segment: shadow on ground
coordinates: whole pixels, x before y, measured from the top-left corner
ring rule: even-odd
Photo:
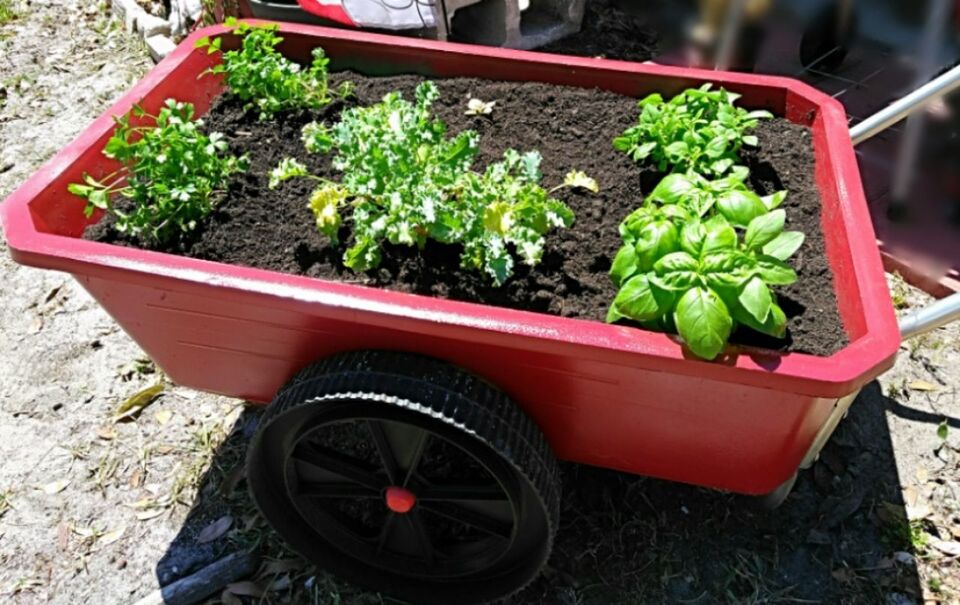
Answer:
[[[906,517],[885,412],[903,413],[903,405],[884,396],[875,381],[866,387],[812,469],[802,473],[792,494],[776,512],[759,511],[748,498],[582,466],[565,465],[562,523],[550,564],[538,580],[508,602],[515,605],[537,604],[744,603],[810,602],[863,604],[917,602],[922,594],[912,555],[916,531]],[[202,482],[194,508],[155,570],[162,585],[184,576],[230,552],[257,546],[265,561],[255,579],[259,587],[276,589],[248,602],[363,604],[393,602],[338,581],[290,553],[254,510],[245,487],[242,463],[246,445],[255,431],[261,411],[251,407],[239,419]],[[233,519],[233,529],[218,540],[198,545],[199,533],[227,514]]]

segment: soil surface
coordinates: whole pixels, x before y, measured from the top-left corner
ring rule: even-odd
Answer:
[[[606,273],[621,243],[617,225],[644,200],[641,191],[649,191],[661,176],[614,149],[610,141],[637,119],[636,100],[604,91],[530,83],[509,83],[463,78],[438,80],[441,96],[433,110],[454,133],[470,127],[481,134],[481,147],[474,166],[479,170],[501,158],[505,148],[537,149],[543,154],[543,185],[548,188],[560,183],[569,169],[581,169],[600,183],[600,194],[562,189],[556,195],[572,207],[577,217],[573,227],[549,233],[542,263],[532,268],[521,265],[505,286],[495,288],[484,274],[459,268],[461,247],[430,242],[422,252],[413,247],[385,245],[381,267],[365,274],[355,274],[341,265],[342,253],[351,243],[349,224],[341,230],[341,244],[334,248],[315,228],[306,203],[311,181],[287,182],[274,192],[267,187],[267,175],[283,157],[293,156],[309,164],[314,173],[337,181],[341,175],[331,167],[332,154],[317,156],[306,153],[298,136],[303,125],[319,116],[308,112],[287,113],[274,121],[263,121],[229,97],[222,97],[207,116],[207,129],[223,132],[235,153],[249,153],[250,170],[233,181],[227,199],[190,240],[164,249],[204,259],[544,313],[603,321],[617,290]],[[779,291],[782,306],[789,319],[787,339],[767,338],[741,327],[732,340],[744,344],[822,355],[833,353],[847,342],[837,310],[832,277],[823,251],[819,195],[813,180],[813,152],[808,129],[777,118],[756,129],[761,146],[744,157],[754,176],[753,187],[764,194],[786,187],[789,228],[806,232],[807,241],[792,261],[800,277],[796,283]],[[420,76],[374,78],[344,74],[357,85],[356,103],[367,106],[394,89],[411,98]],[[497,101],[496,110],[484,118],[464,114],[467,98]],[[122,243],[107,222],[89,231],[85,237]],[[332,122],[342,107],[328,107],[319,118]]]
[[[243,454],[262,412],[238,401],[170,384],[137,418],[114,423],[114,412],[125,399],[162,379],[138,346],[69,275],[16,265],[0,237],[0,452],[0,601],[6,605],[92,605],[132,603],[172,580],[252,543],[260,545],[263,564],[241,587],[269,589],[263,598],[215,595],[208,603],[394,605],[398,602],[343,582],[292,553],[258,515],[244,487]],[[959,602],[960,591],[960,323],[904,344],[894,368],[864,389],[818,463],[801,474],[792,496],[774,513],[759,513],[745,498],[682,485],[566,464],[560,531],[550,563],[533,585],[510,601],[511,605],[777,604],[912,605]],[[22,18],[0,26],[0,199],[4,198],[101,113],[150,67],[146,50],[96,6],[64,0],[25,3],[13,1]],[[930,297],[890,276],[890,289],[899,312],[907,313],[931,302]]]

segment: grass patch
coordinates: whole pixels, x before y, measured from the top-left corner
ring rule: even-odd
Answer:
[[[14,0],[0,0],[0,25],[4,25],[13,21],[19,18],[20,14],[14,7]]]

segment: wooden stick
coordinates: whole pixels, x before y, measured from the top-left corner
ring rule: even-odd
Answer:
[[[260,562],[259,552],[254,551],[233,553],[201,569],[193,574],[158,589],[138,601],[133,605],[193,605],[221,590],[228,584],[248,577],[256,571]]]

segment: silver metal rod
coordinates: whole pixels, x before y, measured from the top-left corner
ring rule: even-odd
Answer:
[[[960,87],[960,64],[945,73],[891,104],[886,108],[867,118],[852,128],[850,134],[854,144],[858,144],[870,138],[896,123],[922,107]]]
[[[715,66],[715,70],[727,70],[732,62],[733,56],[736,50],[736,42],[739,37],[747,0],[731,0],[728,10],[727,16],[717,49],[716,53]]]
[[[960,291],[911,313],[900,319],[899,324],[901,336],[904,340],[915,337],[943,326],[960,319]]]

